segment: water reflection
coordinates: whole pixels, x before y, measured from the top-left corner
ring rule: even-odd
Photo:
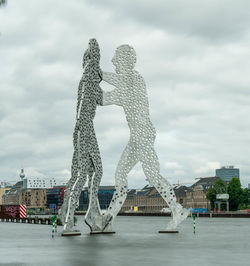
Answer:
[[[83,217],[78,217],[78,225],[83,235],[74,237],[61,237],[59,233],[55,238],[51,237],[52,226],[43,225],[4,223],[0,223],[1,228],[0,251],[0,262],[2,266],[8,263],[18,263],[22,262],[26,265],[69,265],[98,266],[142,266],[149,265],[157,266],[161,265],[178,266],[200,265],[204,266],[217,265],[221,266],[226,265],[234,265],[248,266],[250,258],[249,252],[250,248],[249,240],[250,238],[249,219],[211,218],[203,218],[197,219],[197,228],[195,236],[192,230],[192,220],[188,219],[183,223],[179,234],[157,234],[158,230],[162,229],[166,224],[166,217],[118,217],[116,224],[116,234],[104,235],[89,235],[89,230],[83,221]]]

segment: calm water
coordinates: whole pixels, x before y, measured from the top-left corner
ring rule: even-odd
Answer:
[[[157,231],[165,227],[168,217],[118,217],[116,221],[116,234],[112,235],[88,235],[88,228],[83,222],[83,218],[81,215],[78,219],[78,227],[82,232],[82,236],[72,237],[61,237],[59,233],[53,240],[51,234],[52,227],[47,225],[42,225],[7,223],[0,222],[0,265],[52,265],[115,266],[139,266],[143,265],[162,266],[183,266],[199,266],[215,265],[250,266],[250,219],[224,218],[196,218],[197,228],[195,236],[192,230],[192,219],[188,218],[182,225],[179,234],[159,234]],[[58,230],[62,230],[61,226]]]

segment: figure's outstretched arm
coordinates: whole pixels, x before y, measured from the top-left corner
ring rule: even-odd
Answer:
[[[111,91],[105,92],[104,90],[103,93],[103,100],[102,105],[109,105],[113,104],[121,106],[122,105],[121,102],[119,95],[120,94],[118,90],[119,89],[115,89]]]
[[[122,80],[122,76],[118,74],[109,72],[102,72],[102,79],[111,85],[112,85],[116,87],[121,86]]]

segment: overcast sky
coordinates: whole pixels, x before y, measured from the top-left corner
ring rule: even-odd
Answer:
[[[233,165],[240,168],[242,185],[246,186],[250,181],[250,55],[250,1],[246,0],[195,0],[140,0],[99,0],[9,0],[6,6],[0,8],[0,177],[0,181],[17,181],[21,166],[25,167],[26,177],[46,176],[65,180],[69,179],[73,149],[72,136],[75,120],[77,90],[82,71],[82,55],[87,46],[89,38],[95,37],[99,43],[101,51],[101,66],[104,71],[114,71],[111,60],[117,46],[124,44],[131,44],[137,52],[137,69],[146,81],[149,99],[151,118],[157,132],[155,146],[161,166],[161,172],[171,183],[194,182],[197,177],[214,176],[216,168],[226,165]],[[129,137],[128,127],[121,107],[114,106],[98,107],[95,119],[95,126],[102,157],[104,170],[102,185],[114,185],[114,174],[117,163]],[[147,184],[139,163],[129,175],[129,187],[139,188]],[[113,89],[102,82],[101,87],[106,90]]]

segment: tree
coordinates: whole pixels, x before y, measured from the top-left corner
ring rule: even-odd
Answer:
[[[206,195],[206,197],[209,201],[210,199],[211,205],[211,209],[214,209],[215,205],[214,207],[214,203],[216,200],[216,191],[214,187],[210,187],[207,192]]]
[[[244,209],[249,208],[249,204],[248,193],[248,189],[246,188],[244,189],[242,189],[242,193],[240,199],[240,204],[239,208],[242,209]]]
[[[216,194],[225,194],[226,192],[226,186],[224,181],[220,179],[219,179],[217,180],[216,180],[214,184],[214,188],[216,192]]]
[[[0,0],[0,6],[6,4],[6,0]]]
[[[214,209],[215,205],[214,202],[215,204],[216,198],[216,194],[222,194],[226,193],[226,186],[224,181],[220,179],[219,179],[217,180],[216,180],[213,186],[209,188],[206,194],[206,197],[209,201],[210,199],[211,205],[211,209]]]
[[[234,210],[232,211],[238,210],[238,208],[241,203],[241,202],[243,199],[242,197],[243,191],[241,187],[240,179],[236,177],[234,177],[229,183],[228,188],[229,200],[229,204],[230,210]]]

